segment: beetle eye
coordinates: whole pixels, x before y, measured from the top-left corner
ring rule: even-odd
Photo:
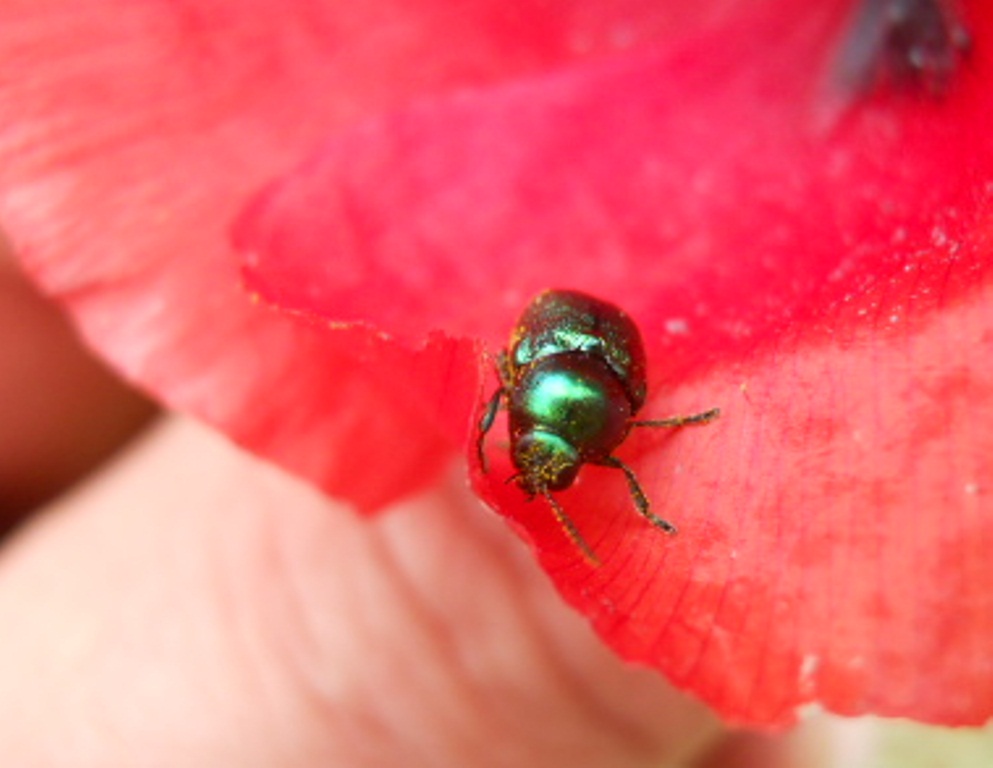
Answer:
[[[519,438],[515,447],[514,462],[521,470],[521,484],[528,493],[537,493],[543,490],[550,491],[565,489],[573,483],[582,463],[578,451],[564,439],[553,433],[540,430],[535,430]]]

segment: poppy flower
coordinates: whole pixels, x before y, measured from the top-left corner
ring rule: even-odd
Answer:
[[[993,633],[988,554],[993,547],[993,265],[989,226],[993,187],[991,11],[977,3],[961,10],[973,47],[966,52],[951,5],[898,1],[911,20],[896,21],[846,1],[725,3],[473,2],[342,3],[299,0],[277,10],[258,0],[213,3],[34,0],[0,9],[0,214],[26,269],[70,310],[89,342],[126,374],[172,407],[198,415],[244,445],[369,513],[423,487],[464,455],[476,490],[527,539],[561,593],[623,658],[653,666],[734,723],[786,725],[812,704],[843,714],[878,713],[948,724],[982,723],[993,711],[989,656]],[[718,422],[670,431],[636,429],[618,450],[661,515],[680,529],[670,538],[639,517],[622,474],[585,466],[573,487],[555,496],[601,562],[585,559],[542,499],[530,500],[512,483],[505,434],[493,433],[488,473],[475,460],[475,425],[497,381],[493,361],[529,298],[550,287],[580,289],[622,306],[641,329],[648,356],[646,420],[720,407]]]

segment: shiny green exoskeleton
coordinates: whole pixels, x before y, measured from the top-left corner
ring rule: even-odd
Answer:
[[[674,525],[654,514],[633,470],[612,454],[633,427],[673,427],[710,422],[720,414],[716,408],[698,414],[646,421],[633,419],[646,399],[645,356],[640,331],[620,308],[577,291],[549,290],[536,297],[525,310],[512,333],[509,349],[500,356],[501,387],[494,393],[480,422],[477,446],[482,467],[486,468],[483,441],[502,403],[508,410],[511,458],[517,472],[513,478],[530,497],[541,495],[548,501],[561,525],[589,561],[598,563],[596,555],[551,493],[569,488],[584,463],[617,468],[625,474],[636,508],[649,522],[670,534],[677,531]]]

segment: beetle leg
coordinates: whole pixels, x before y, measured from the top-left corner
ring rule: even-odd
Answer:
[[[642,489],[633,470],[619,459],[613,456],[608,456],[596,463],[621,470],[626,476],[631,494],[639,513],[643,516],[653,525],[670,534],[675,534],[678,530],[672,523],[654,514],[651,510],[648,498]]]
[[[630,426],[637,427],[664,427],[671,428],[692,425],[704,424],[714,420],[720,415],[720,408],[714,408],[703,412],[691,415],[679,416],[658,420],[633,420],[629,422]]]
[[[495,391],[488,402],[478,425],[477,446],[477,453],[481,468],[484,473],[488,473],[488,465],[485,454],[484,447],[485,434],[491,429],[506,391],[502,386]]]
[[[579,549],[588,563],[594,566],[599,566],[601,562],[579,531],[575,524],[558,503],[547,489],[542,488],[539,492],[549,503],[557,520],[572,541]]]
[[[500,381],[500,386],[491,397],[478,424],[477,453],[480,465],[484,473],[488,473],[488,463],[485,456],[484,445],[486,433],[491,429],[504,398],[508,394],[511,380],[511,375],[508,356],[506,350],[501,350],[496,363],[497,374]]]

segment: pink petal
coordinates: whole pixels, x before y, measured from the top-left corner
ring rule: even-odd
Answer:
[[[337,334],[258,305],[241,289],[238,259],[228,246],[228,227],[250,192],[293,163],[328,131],[422,93],[496,80],[610,47],[625,29],[629,45],[643,35],[660,35],[704,10],[680,14],[621,1],[607,16],[596,2],[495,3],[481,0],[460,3],[456,14],[448,2],[292,2],[278,7],[260,0],[200,4],[175,0],[33,0],[6,4],[0,12],[0,214],[23,260],[42,285],[68,305],[86,337],[130,377],[170,404],[216,424],[246,446],[371,509],[430,481],[463,439],[479,373],[474,347],[437,336],[426,349],[398,349],[367,328]]]

